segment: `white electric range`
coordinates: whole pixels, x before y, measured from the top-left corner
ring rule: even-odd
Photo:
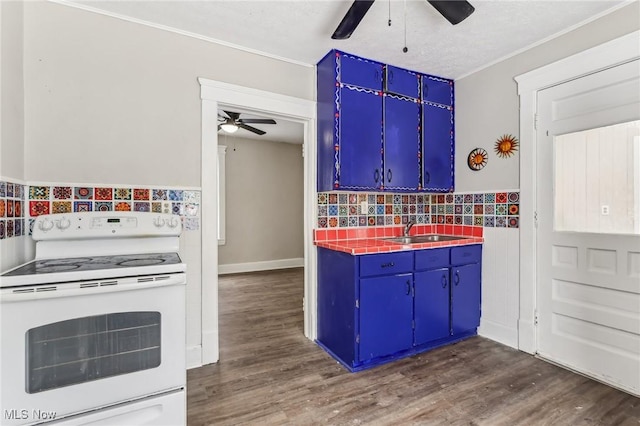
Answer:
[[[180,425],[186,423],[185,308],[186,266],[178,256],[181,222],[178,216],[136,212],[88,212],[38,216],[34,224],[33,237],[36,242],[36,259],[0,275],[0,381],[0,423],[4,425],[25,425],[51,422],[56,425]]]

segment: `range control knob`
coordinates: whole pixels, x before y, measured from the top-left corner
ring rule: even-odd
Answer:
[[[54,226],[54,222],[49,219],[45,218],[39,224],[39,229],[44,232],[47,232],[51,230]]]
[[[154,217],[153,223],[156,227],[160,228],[164,226],[166,223],[165,219],[160,216],[159,216],[155,218]]]
[[[178,218],[174,216],[169,220],[168,225],[171,228],[176,228],[180,223],[179,219]]]
[[[71,223],[70,220],[65,217],[64,217],[56,222],[56,224],[60,230],[64,230],[70,227]]]

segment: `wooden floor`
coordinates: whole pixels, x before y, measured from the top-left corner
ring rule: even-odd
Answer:
[[[303,292],[303,270],[295,269],[286,271],[220,276],[220,363],[188,371],[188,426],[254,424],[300,425],[323,424],[348,425],[570,425],[640,425],[640,399],[486,339],[477,337],[446,347],[359,373],[349,373],[321,349],[303,336],[302,296]]]

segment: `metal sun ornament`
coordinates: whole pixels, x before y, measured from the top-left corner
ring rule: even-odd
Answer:
[[[498,139],[495,144],[494,150],[498,156],[502,158],[511,157],[518,148],[518,139],[510,134],[505,134]]]
[[[467,162],[469,168],[474,171],[478,171],[482,169],[486,166],[488,160],[488,156],[487,151],[481,148],[475,148],[470,152],[468,157]]]

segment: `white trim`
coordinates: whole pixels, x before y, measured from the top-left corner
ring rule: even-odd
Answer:
[[[283,57],[254,49],[199,34],[152,22],[104,10],[84,4],[80,4],[64,0],[49,0],[50,2],[87,11],[122,20],[162,30],[220,45],[238,50],[257,55],[297,65],[308,67],[313,67],[314,65],[288,58]]]
[[[480,326],[478,329],[478,335],[492,340],[516,349],[518,348],[518,334],[516,329],[499,323],[485,320],[481,320]]]
[[[219,275],[252,272],[283,269],[304,267],[304,258],[292,258],[290,259],[284,259],[265,261],[242,263],[219,265]]]
[[[216,159],[218,142],[217,125],[217,113],[219,105],[244,108],[254,111],[267,113],[271,116],[278,115],[286,119],[303,123],[305,151],[304,166],[304,321],[305,336],[314,341],[316,334],[316,253],[313,243],[313,228],[315,216],[316,188],[316,102],[261,90],[200,78],[202,109],[202,142],[201,175],[202,195],[201,199],[202,231],[202,364],[215,363],[219,358],[218,311],[218,267],[217,222],[217,163]]]
[[[218,245],[226,245],[226,156],[227,146],[222,145],[218,145],[217,151],[218,167],[218,199],[219,203],[218,208]]]
[[[202,348],[200,344],[186,347],[186,368],[188,369],[200,367],[202,364],[201,356],[202,352]]]
[[[462,79],[492,66],[516,56],[527,51],[564,35],[579,28],[614,12],[623,7],[627,6],[637,0],[627,0],[618,4],[585,20],[566,28],[561,31],[537,41],[524,47],[492,61],[462,75],[454,78],[456,80]]]
[[[535,353],[537,349],[536,334],[534,320],[536,305],[536,232],[534,222],[534,213],[536,209],[536,133],[534,119],[537,109],[537,92],[543,89],[637,59],[640,55],[640,30],[589,49],[553,63],[515,77],[520,97],[520,217],[520,315],[518,325],[518,349],[530,353]]]

